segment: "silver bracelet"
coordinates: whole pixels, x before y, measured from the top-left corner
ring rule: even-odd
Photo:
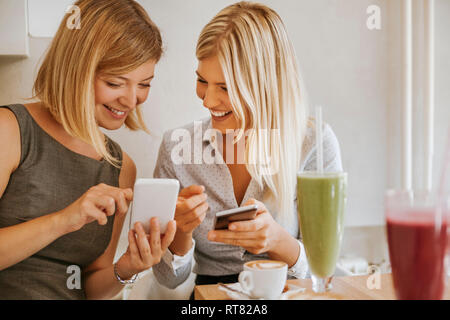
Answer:
[[[138,274],[133,275],[131,279],[127,280],[123,280],[119,275],[117,271],[117,264],[118,263],[114,264],[114,274],[117,280],[123,285],[132,284],[136,281]]]

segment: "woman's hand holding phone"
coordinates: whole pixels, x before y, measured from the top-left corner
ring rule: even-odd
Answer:
[[[209,207],[207,201],[206,203],[207,197],[204,186],[192,185],[181,190],[179,194],[176,207],[175,218],[177,225],[177,230],[174,241],[172,243],[169,248],[172,253],[182,256],[188,252],[192,245],[192,236],[193,232],[203,221],[206,216],[207,211]]]
[[[192,234],[195,229],[201,224],[205,217],[208,209],[207,195],[203,186],[193,185],[181,190],[179,194],[176,207],[175,218],[177,222],[177,230],[187,234]]]
[[[275,249],[281,242],[281,235],[287,232],[273,219],[273,218],[263,203],[254,199],[250,199],[243,205],[246,206],[256,204],[258,207],[256,218],[252,220],[231,222],[228,227],[228,229],[222,230],[213,230],[208,233],[208,240],[242,247],[251,253],[256,254],[265,253]]]
[[[133,229],[129,231],[128,237],[129,245],[125,254],[121,257],[117,263],[117,272],[122,279],[128,279],[138,273],[146,270],[159,263],[166,250],[173,240],[176,232],[176,222],[173,220],[169,221],[166,231],[163,236],[160,232],[160,228],[159,219],[155,217],[150,219],[150,234],[146,234],[142,223],[136,222]]]

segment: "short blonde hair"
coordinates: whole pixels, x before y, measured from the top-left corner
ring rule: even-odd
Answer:
[[[75,4],[80,10],[81,28],[67,28],[68,13],[63,19],[40,67],[33,88],[34,98],[38,98],[68,133],[79,138],[92,145],[109,163],[118,166],[118,161],[112,156],[107,148],[101,132],[95,119],[95,98],[94,85],[95,77],[100,74],[117,75],[125,74],[134,70],[143,64],[151,60],[158,62],[163,52],[161,35],[159,29],[152,21],[144,9],[134,0],[79,0]],[[143,120],[140,105],[128,116],[124,124],[131,130],[148,130]]]
[[[299,73],[294,49],[280,16],[273,10],[261,4],[243,1],[229,6],[220,11],[202,30],[197,43],[196,56],[200,60],[216,55],[221,65],[233,111],[238,120],[241,134],[246,130],[251,129],[247,139],[245,156],[247,170],[262,188],[264,181],[269,189],[267,200],[272,200],[278,212],[278,220],[286,224],[293,221],[296,178],[296,174],[300,167],[302,146],[307,124],[307,102],[306,93]],[[273,164],[276,168],[276,172],[269,172],[257,163]],[[279,134],[267,134],[267,130],[277,130]]]

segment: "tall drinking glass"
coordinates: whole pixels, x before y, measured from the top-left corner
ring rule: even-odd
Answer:
[[[385,200],[385,210],[389,252],[392,270],[393,282],[397,299],[406,300],[438,300],[442,299],[445,286],[445,271],[444,260],[447,242],[446,216],[444,207],[432,195],[401,191],[395,191],[391,190],[386,193]]]
[[[450,196],[447,202],[446,222],[447,226],[447,250],[444,265],[445,263],[447,278],[447,284],[450,285]]]
[[[297,208],[298,210],[300,230],[312,278],[314,292],[324,292],[331,289],[331,280],[334,274],[337,260],[338,259],[343,235],[344,223],[344,217],[347,195],[347,174],[343,172],[337,173],[327,173],[303,172],[297,174]]]

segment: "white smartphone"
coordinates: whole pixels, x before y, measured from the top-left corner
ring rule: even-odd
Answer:
[[[165,233],[168,222],[174,218],[174,217],[179,189],[179,181],[175,179],[146,179],[140,178],[135,182],[133,200],[131,205],[130,230],[134,227],[135,222],[141,222],[146,233],[149,234],[150,228],[150,219],[153,217],[158,217],[160,224],[160,230],[161,234]]]
[[[258,207],[254,204],[255,205],[250,205],[227,210],[219,212],[217,212],[215,216],[214,227],[215,230],[227,229],[230,222],[237,221],[253,220],[256,216],[257,211]]]

